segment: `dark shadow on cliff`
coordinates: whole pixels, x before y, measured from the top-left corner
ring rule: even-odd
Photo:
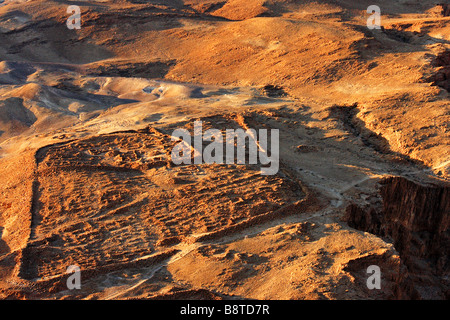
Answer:
[[[349,106],[341,106],[335,105],[329,108],[329,118],[333,118],[339,120],[342,124],[346,131],[361,139],[362,142],[368,147],[373,149],[379,153],[388,156],[393,160],[400,162],[408,163],[420,166],[425,168],[421,161],[411,158],[407,155],[391,150],[388,140],[381,135],[376,133],[369,129],[367,127],[364,121],[357,117],[359,111],[357,103]]]
[[[449,255],[450,241],[450,186],[440,183],[422,184],[400,177],[391,177],[381,181],[379,204],[362,208],[355,204],[348,206],[344,218],[351,227],[383,237],[391,241],[400,254],[402,261],[407,268],[405,275],[409,280],[410,286],[403,289],[399,297],[417,299],[450,299],[450,284],[448,277],[450,270],[450,259]]]
[[[9,247],[6,242],[2,239],[3,236],[3,232],[4,228],[0,226],[0,256],[5,254],[9,252],[10,251]]]

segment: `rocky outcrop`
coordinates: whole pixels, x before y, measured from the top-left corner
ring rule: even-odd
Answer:
[[[442,9],[441,13],[442,15],[442,16],[446,17],[450,16],[450,4],[439,4],[439,5]]]
[[[380,205],[367,208],[362,208],[354,204],[347,207],[346,218],[350,226],[364,231],[373,233],[391,240],[400,254],[402,262],[407,268],[408,281],[412,283],[413,289],[407,289],[409,298],[426,299],[450,299],[450,283],[449,279],[450,271],[449,249],[450,245],[450,185],[430,184],[424,185],[399,177],[392,177],[382,180],[380,191]],[[398,292],[403,292],[401,287]]]
[[[431,79],[435,85],[436,85],[445,89],[450,92],[450,50],[446,50],[446,51],[441,52],[435,59],[433,63],[434,66],[439,68],[437,72]]]

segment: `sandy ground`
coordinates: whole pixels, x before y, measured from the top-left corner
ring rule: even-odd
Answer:
[[[418,182],[448,187],[450,167],[450,106],[449,102],[450,30],[448,8],[429,1],[379,1],[382,12],[382,30],[369,30],[366,26],[368,0],[356,4],[346,1],[175,0],[171,1],[84,1],[81,5],[82,29],[69,31],[66,26],[68,1],[5,1],[0,8],[0,297],[26,299],[114,299],[137,298],[168,299],[387,299],[412,297],[404,290],[408,266],[391,239],[351,228],[343,218],[348,205],[378,206],[380,180],[396,175]],[[280,129],[280,170],[276,176],[261,176],[259,165],[174,165],[171,160],[173,129],[191,129],[195,120],[202,120],[205,129]],[[382,268],[382,291],[367,290],[365,269],[374,263]],[[69,265],[79,265],[82,271],[82,290],[67,290],[65,271]],[[445,298],[448,291],[430,283],[416,290],[421,298]],[[441,285],[448,290],[448,280]]]

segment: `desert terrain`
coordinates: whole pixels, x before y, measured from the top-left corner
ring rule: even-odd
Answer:
[[[0,299],[339,299],[450,299],[450,4],[433,1],[377,1],[381,11],[381,29],[367,28],[369,1],[325,0],[120,0],[76,1],[54,0],[5,0],[0,7]],[[174,129],[193,130],[194,121],[202,121],[204,129],[279,129],[279,172],[274,175],[260,175],[260,164],[173,164]],[[381,289],[370,290],[366,284],[368,266],[381,267]],[[80,266],[81,289],[70,290],[66,284],[69,265]],[[81,29],[68,29],[69,5],[80,6]]]

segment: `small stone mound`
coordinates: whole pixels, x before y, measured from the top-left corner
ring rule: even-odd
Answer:
[[[287,94],[281,86],[273,85],[269,84],[269,85],[264,86],[263,91],[264,94],[270,97],[282,97],[287,95]]]

